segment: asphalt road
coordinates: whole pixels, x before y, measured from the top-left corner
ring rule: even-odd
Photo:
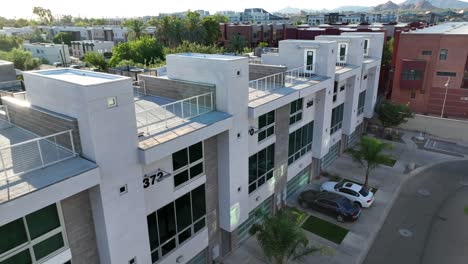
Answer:
[[[468,215],[464,213],[464,207],[468,205],[468,161],[453,161],[437,165],[414,176],[406,182],[402,189],[376,239],[363,263],[368,264],[429,264],[442,263],[455,264],[468,263]],[[404,229],[403,235],[399,232]]]

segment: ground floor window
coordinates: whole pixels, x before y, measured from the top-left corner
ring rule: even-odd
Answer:
[[[275,144],[271,144],[271,145],[263,149],[257,153],[249,157],[249,162],[248,166],[249,170],[249,194],[251,193],[267,182],[267,181],[273,177],[274,163],[274,154]]]
[[[66,242],[60,208],[58,204],[53,204],[25,216],[17,219],[0,227],[0,264],[10,264],[35,263],[46,259],[66,247]]]
[[[200,186],[147,216],[147,220],[152,262],[156,262],[200,231],[206,226],[206,212],[205,189],[205,185]]]
[[[313,121],[308,124],[293,132],[289,135],[288,152],[288,165],[293,163],[301,157],[312,149],[313,129]]]

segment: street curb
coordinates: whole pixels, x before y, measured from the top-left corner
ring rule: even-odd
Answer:
[[[362,264],[367,256],[369,251],[382,227],[388,215],[400,193],[403,186],[406,182],[414,176],[424,171],[440,164],[449,162],[468,161],[468,158],[448,158],[441,160],[432,164],[420,167],[412,171],[405,177],[403,179],[395,190],[394,194],[391,198],[388,205],[384,210],[379,220],[378,221],[377,230],[371,233],[368,242],[364,248],[364,249],[360,254],[355,263],[358,264]]]

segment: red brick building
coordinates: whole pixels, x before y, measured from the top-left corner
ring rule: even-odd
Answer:
[[[391,99],[396,102],[408,104],[414,112],[425,114],[440,115],[445,101],[444,116],[458,118],[468,118],[468,23],[464,22],[448,23],[409,32],[403,32],[396,37],[397,47],[395,51],[395,69]],[[447,92],[446,100],[444,99]]]

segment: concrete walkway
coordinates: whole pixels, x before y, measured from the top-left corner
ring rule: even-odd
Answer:
[[[406,132],[402,138],[405,143],[388,142],[395,146],[387,152],[398,159],[394,167],[380,166],[373,171],[369,179],[369,185],[378,189],[373,206],[368,209],[364,209],[360,219],[353,223],[339,223],[334,219],[325,215],[309,210],[304,210],[310,214],[348,229],[349,232],[340,245],[334,243],[308,232],[309,241],[313,245],[321,246],[327,249],[331,249],[334,253],[330,255],[330,250],[306,257],[301,263],[339,264],[352,263],[362,263],[367,253],[384,222],[386,217],[398,195],[402,184],[415,173],[407,173],[407,167],[409,163],[415,163],[419,170],[434,163],[456,159],[454,157],[434,152],[420,150],[411,138],[419,134]],[[268,263],[261,250],[255,238],[251,237],[221,263],[236,264],[242,263],[251,264],[259,264]],[[359,182],[364,182],[364,171],[346,154],[341,156],[326,170],[345,178]],[[324,179],[313,181],[308,188],[316,188]],[[289,206],[297,206],[295,199],[291,199]]]

